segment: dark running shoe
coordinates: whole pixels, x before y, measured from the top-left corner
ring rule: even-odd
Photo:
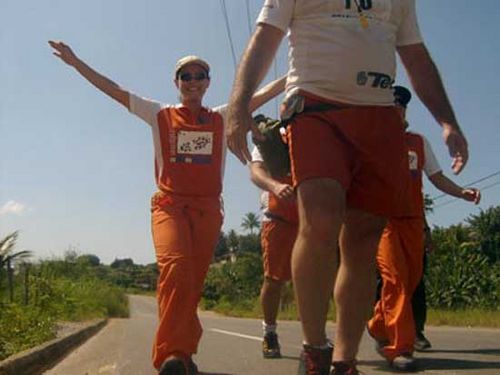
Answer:
[[[422,332],[418,332],[420,333],[417,333],[416,338],[414,344],[414,349],[417,351],[424,351],[431,348],[432,346],[430,342],[424,335]]]
[[[356,362],[357,361],[354,360],[350,361],[335,361],[332,363],[333,369],[332,367],[331,375],[361,375],[361,373],[357,370],[356,366]]]
[[[375,344],[374,346],[375,350],[381,357],[386,358],[383,350],[385,346],[389,345],[389,341],[387,340],[380,339],[374,336],[369,329],[368,324],[366,326],[366,330],[370,337],[374,340]]]
[[[394,358],[391,362],[390,365],[392,368],[399,371],[408,372],[416,371],[417,369],[417,362],[411,353],[403,353]]]
[[[328,343],[328,348],[322,349],[316,348],[309,345],[303,345],[303,350],[300,357],[299,362],[298,375],[330,375],[330,370],[332,358],[333,351],[333,347],[331,343]]]
[[[382,357],[386,359],[386,357],[384,351],[384,347],[388,345],[389,343],[388,341],[378,340],[374,338],[375,343],[374,346],[376,352]]]
[[[196,365],[191,358],[183,359],[185,358],[171,358],[164,361],[161,366],[159,370],[159,375],[198,375],[198,369]]]
[[[263,339],[262,348],[263,357],[266,358],[281,358],[280,346],[279,344],[278,335],[274,332],[267,332]]]

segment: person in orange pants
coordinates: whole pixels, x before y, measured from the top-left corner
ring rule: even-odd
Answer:
[[[291,256],[298,229],[298,216],[295,193],[292,184],[291,176],[273,176],[266,166],[262,156],[257,147],[252,150],[252,161],[250,165],[251,180],[262,189],[261,202],[263,210],[263,220],[261,234],[261,244],[263,256],[264,278],[260,296],[264,316],[263,327],[264,332],[263,345],[263,358],[277,358],[281,357],[280,347],[277,332],[277,319],[282,289],[285,283],[291,279]]]
[[[224,129],[225,106],[211,109],[202,106],[202,100],[210,83],[210,68],[207,62],[196,56],[185,56],[175,64],[174,83],[179,92],[181,103],[177,105],[167,105],[138,96],[124,89],[94,70],[75,55],[69,46],[62,42],[50,41],[54,54],[64,62],[73,67],[88,81],[149,124],[152,130],[155,154],[155,175],[158,192],[153,195],[151,202],[153,240],[160,274],[157,286],[157,295],[159,310],[159,323],[153,349],[153,364],[161,375],[197,374],[197,367],[192,360],[192,354],[196,353],[202,330],[197,314],[197,306],[200,299],[204,280],[219,236],[223,218],[221,202],[222,182],[225,150]],[[268,85],[253,96],[249,109],[253,111],[283,90],[285,79],[281,78]]]
[[[403,371],[415,370],[416,362],[413,356],[415,337],[415,327],[412,309],[412,295],[422,276],[425,226],[422,187],[422,172],[424,172],[436,188],[448,194],[477,204],[480,200],[480,191],[474,188],[462,188],[444,176],[428,141],[420,134],[406,131],[406,140],[408,151],[411,184],[410,185],[412,214],[390,219],[383,232],[379,245],[377,256],[377,266],[383,282],[380,299],[375,305],[373,317],[368,323],[368,332],[376,341],[376,349],[395,369]],[[395,103],[404,120],[407,104],[411,98],[409,90],[401,86],[395,86]]]

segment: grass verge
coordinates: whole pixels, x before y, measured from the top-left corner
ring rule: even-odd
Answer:
[[[500,328],[500,310],[471,309],[463,310],[452,310],[428,309],[427,325],[436,326],[440,326],[444,325],[451,326],[481,327],[496,328]],[[227,316],[262,319],[263,315],[259,300],[254,298],[254,300],[234,302],[222,301],[214,305],[202,301],[202,308],[216,312]],[[286,306],[281,308],[278,315],[278,319],[283,320],[299,320],[299,316],[295,304],[291,303]],[[329,321],[334,321],[335,317],[335,311],[332,304],[329,309],[328,318]]]

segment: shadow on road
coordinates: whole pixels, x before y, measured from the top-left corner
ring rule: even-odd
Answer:
[[[426,350],[425,353],[453,353],[474,354],[495,355],[500,355],[500,349],[471,349],[459,350],[455,349],[451,350],[443,349],[445,350],[436,349],[432,349],[430,350]]]
[[[500,361],[493,362],[472,360],[439,358],[425,357],[427,358],[418,357],[418,371],[435,370],[452,370],[467,369],[471,370],[476,369],[476,370],[483,369],[500,369]],[[378,371],[391,371],[387,362],[378,360],[372,361],[359,361],[359,365],[368,366],[372,367]],[[469,353],[476,353],[476,351],[466,351]]]
[[[457,369],[500,369],[500,361],[492,362],[472,360],[455,359],[435,358],[430,358],[419,358],[419,363],[421,368],[426,370]]]

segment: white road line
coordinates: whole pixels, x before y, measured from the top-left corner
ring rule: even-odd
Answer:
[[[262,341],[262,337],[258,337],[247,335],[229,331],[217,329],[215,328],[211,328],[210,331],[211,331],[228,335],[244,338],[257,341]]]

